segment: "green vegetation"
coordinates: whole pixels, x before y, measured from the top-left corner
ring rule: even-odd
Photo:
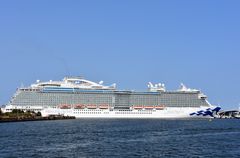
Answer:
[[[4,113],[0,110],[0,119],[3,118],[32,118],[41,117],[41,112],[34,113],[36,112],[32,111],[28,111],[24,112],[23,110],[17,109],[13,109],[12,112],[8,112]]]
[[[13,109],[12,112],[14,114],[23,114],[25,112],[23,110],[15,109]]]
[[[68,116],[54,115],[46,117],[42,117],[40,112],[35,113],[34,111],[25,111],[17,109],[12,110],[12,112],[9,112],[3,113],[0,108],[0,123],[9,122],[14,122],[31,121],[37,121],[52,120],[56,120],[71,119],[75,119],[75,117]]]

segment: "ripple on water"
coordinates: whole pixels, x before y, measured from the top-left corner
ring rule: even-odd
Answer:
[[[211,122],[204,120],[142,120],[92,119],[78,120],[48,121],[37,122],[11,123],[0,124],[0,157],[240,157],[240,142],[238,139],[240,136],[240,120],[214,120]]]

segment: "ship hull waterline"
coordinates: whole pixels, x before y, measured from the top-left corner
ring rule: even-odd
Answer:
[[[190,113],[203,110],[203,108],[169,108],[162,110],[121,110],[123,111],[115,110],[99,110],[79,109],[64,109],[46,108],[41,111],[41,112],[43,116],[56,115],[73,116],[77,118],[111,118],[122,119],[126,118],[131,119],[149,119],[173,119],[177,118],[181,119],[194,118],[213,118],[211,115],[207,116],[199,115],[191,116]]]

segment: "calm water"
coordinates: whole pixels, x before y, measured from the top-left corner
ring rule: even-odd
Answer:
[[[207,120],[159,120],[155,119],[151,120],[141,120],[93,119],[75,120],[47,121],[37,122],[5,123],[0,125],[0,157],[61,157],[203,157],[240,157],[240,120],[215,120],[211,121]]]

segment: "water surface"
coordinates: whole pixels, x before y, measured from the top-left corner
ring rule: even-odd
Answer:
[[[211,120],[170,120],[148,119],[78,119],[74,120],[43,121],[35,122],[0,123],[0,157],[50,157],[135,157],[199,157],[203,158],[208,157],[240,157],[240,120]]]

